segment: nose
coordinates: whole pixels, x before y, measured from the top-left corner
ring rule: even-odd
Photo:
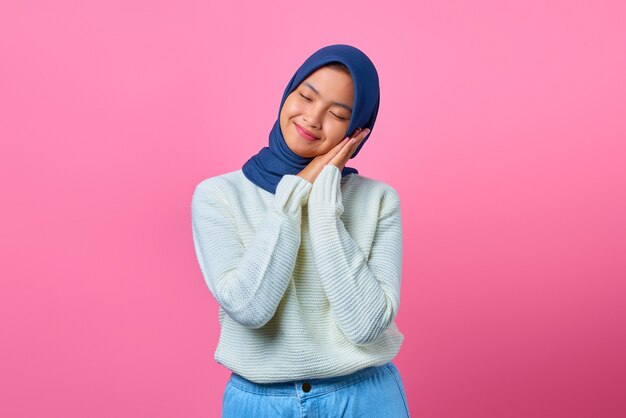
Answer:
[[[309,125],[313,128],[319,129],[321,124],[322,114],[323,110],[319,107],[314,106],[310,106],[304,114],[302,119]]]

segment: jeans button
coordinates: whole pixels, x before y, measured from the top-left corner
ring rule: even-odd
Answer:
[[[307,382],[306,382],[302,384],[302,390],[305,392],[309,392],[311,389],[311,385]]]

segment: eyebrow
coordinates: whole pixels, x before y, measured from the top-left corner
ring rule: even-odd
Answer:
[[[352,108],[349,106],[345,104],[337,102],[332,102],[333,105],[336,105],[344,108],[352,112]],[[310,88],[312,90],[317,94],[320,95],[319,93],[312,84],[308,82],[304,82],[303,84]]]

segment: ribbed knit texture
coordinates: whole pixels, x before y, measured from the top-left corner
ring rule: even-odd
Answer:
[[[192,200],[192,230],[197,259],[207,285],[219,305],[220,337],[214,357],[218,363],[254,382],[269,383],[346,375],[366,367],[385,364],[396,356],[404,338],[393,321],[399,309],[402,260],[402,229],[399,197],[395,189],[383,182],[356,174],[342,177],[338,167],[328,164],[312,184],[297,175],[284,175],[273,194],[253,184],[238,170],[204,180],[197,185]]]

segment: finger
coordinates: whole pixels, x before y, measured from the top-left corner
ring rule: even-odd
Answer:
[[[358,137],[360,136],[358,133],[356,137],[347,137],[339,144],[342,147],[336,151],[330,159],[329,162],[338,165],[340,164],[345,165],[348,159],[351,157],[359,143],[363,140],[364,136]]]
[[[356,137],[351,139],[350,141],[350,145],[349,145],[354,151],[365,138],[369,133],[370,131],[369,129],[365,129],[365,130],[359,133]]]
[[[339,152],[348,144],[349,144],[352,138],[349,136],[347,136],[338,144],[334,147],[332,151],[335,151],[335,154]]]
[[[351,137],[355,137],[360,133],[362,132],[362,128],[359,128],[355,129],[355,130],[351,136]]]
[[[356,149],[360,144],[366,138],[370,131],[369,129],[366,129],[358,135],[358,137],[353,140],[350,147],[351,149],[350,156],[352,156],[352,155]]]
[[[338,165],[344,165],[352,154],[353,152],[353,147],[351,141],[345,145],[332,159],[332,161],[336,163]]]
[[[361,139],[357,138],[351,138],[349,142],[342,148],[340,152],[343,158],[347,159],[350,155],[351,156],[354,151],[359,144]]]
[[[348,158],[351,157],[358,147],[359,145],[362,141],[362,139],[358,139],[360,140],[355,140],[353,144],[351,145],[350,150],[348,156]]]
[[[348,136],[346,137],[332,149],[329,153],[332,157],[336,155],[343,150],[343,151],[347,152],[352,146],[356,141],[357,145],[367,134],[362,132],[365,132],[360,130],[363,128],[358,128],[353,136]],[[349,148],[345,150],[344,148]]]
[[[326,156],[326,162],[330,161],[339,154],[342,150],[349,143],[351,138],[347,135],[341,142],[336,145],[329,151],[325,154]]]

